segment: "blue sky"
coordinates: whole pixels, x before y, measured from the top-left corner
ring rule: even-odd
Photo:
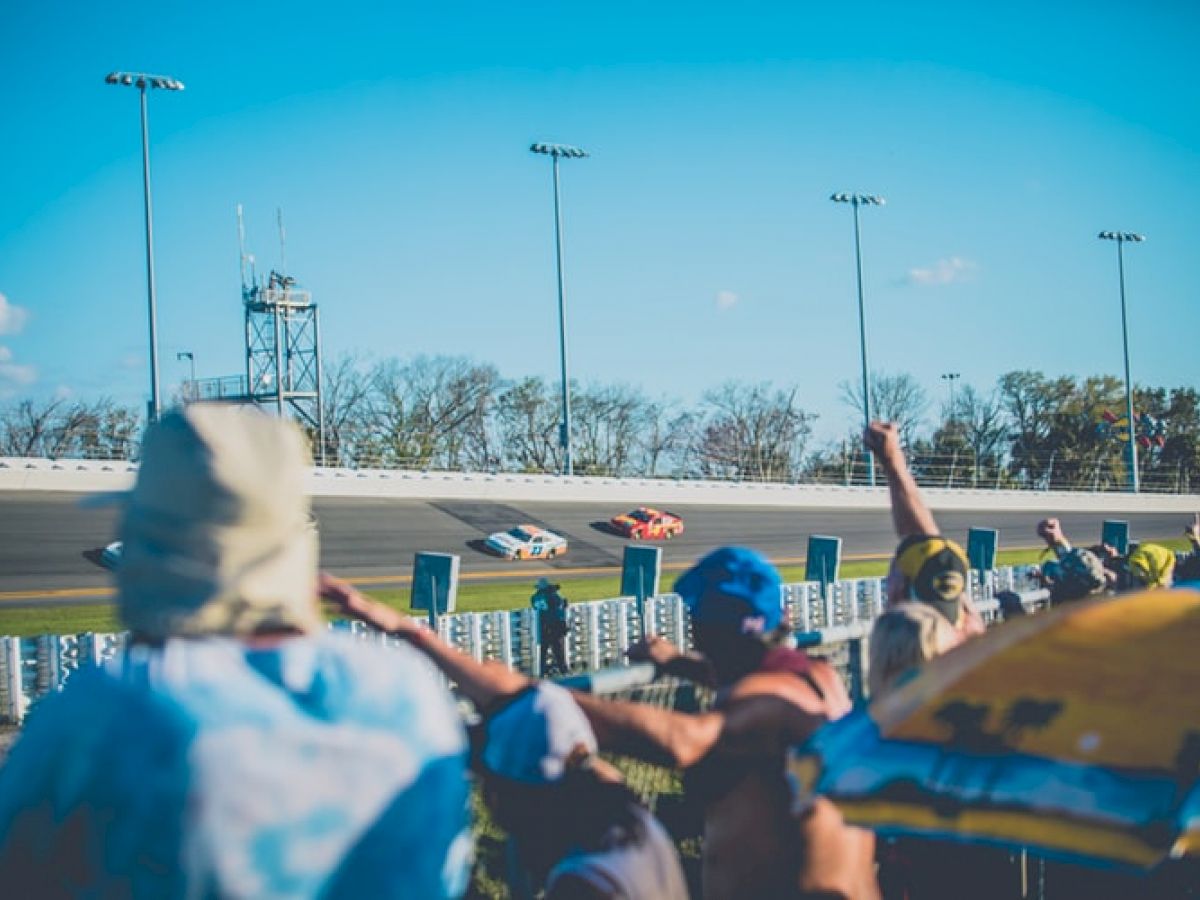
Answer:
[[[284,210],[289,269],[320,303],[325,355],[461,354],[494,362],[505,376],[557,374],[550,165],[526,149],[534,139],[577,143],[593,157],[563,166],[572,376],[582,381],[625,381],[686,402],[725,379],[798,384],[823,436],[842,434],[853,416],[838,400],[838,384],[859,371],[850,209],[827,200],[837,190],[883,193],[889,205],[863,211],[864,271],[872,368],[913,372],[940,399],[947,370],[982,388],[1015,367],[1074,374],[1122,373],[1115,246],[1095,238],[1100,229],[1140,230],[1148,239],[1125,254],[1134,376],[1139,383],[1197,385],[1198,259],[1190,243],[1200,204],[1200,6],[1178,3],[855,4],[842,10],[798,3],[689,4],[303,3],[107,4],[5,0],[0,5],[0,397],[64,394],[144,403],[149,387],[137,91],[106,86],[102,76],[116,68],[168,74],[186,82],[186,92],[149,98],[162,370],[167,393],[188,373],[176,352],[193,351],[201,378],[243,369],[235,204],[245,205],[249,246],[262,272],[279,263],[274,210]]]

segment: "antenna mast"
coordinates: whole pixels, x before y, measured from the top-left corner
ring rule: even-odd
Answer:
[[[239,256],[241,283],[243,294],[247,289],[247,264],[248,258],[245,247],[245,234],[243,214],[243,206],[239,203],[236,208],[239,249]]]
[[[287,275],[286,243],[286,233],[283,220],[281,207],[277,207],[277,220],[280,244],[280,273],[283,277]]]

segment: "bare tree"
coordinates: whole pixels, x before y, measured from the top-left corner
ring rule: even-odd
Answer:
[[[796,387],[774,390],[767,384],[750,385],[728,382],[704,395],[699,415],[700,419],[692,449],[701,474],[710,477],[782,481],[793,480],[797,475],[812,417],[798,406]]]
[[[84,426],[77,437],[77,444],[84,458],[117,459],[132,459],[137,455],[143,423],[140,412],[135,408],[118,405],[110,398],[101,398],[76,419],[83,419]]]
[[[419,467],[439,466],[458,467],[465,461],[469,443],[477,450],[480,444],[486,444],[486,419],[499,384],[499,377],[493,366],[476,364],[463,357],[421,356],[406,364],[390,361],[377,365],[370,375],[370,427],[363,443],[385,463]],[[473,443],[466,437],[474,430]]]
[[[43,456],[53,458],[89,458],[128,459],[135,455],[140,417],[134,410],[116,405],[110,398],[103,398],[93,403],[56,398],[45,401],[22,400],[0,412],[0,455],[17,456]]]
[[[561,455],[558,436],[560,419],[557,393],[552,393],[544,380],[538,377],[527,377],[507,386],[498,396],[495,411],[502,449],[504,462],[522,471],[538,472],[555,471],[561,466]]]
[[[64,402],[60,398],[40,403],[25,398],[4,411],[0,426],[0,452],[7,456],[25,457],[45,455],[46,442]]]
[[[913,376],[907,373],[891,375],[880,372],[873,372],[870,377],[871,389],[871,414],[873,419],[897,423],[903,443],[907,445],[914,440],[928,406],[928,399],[925,391]],[[863,411],[861,382],[843,382],[839,384],[843,403],[858,412],[861,421]]]
[[[1009,430],[1000,396],[995,390],[986,396],[968,384],[957,393],[951,422],[960,429],[962,436],[972,455],[972,486],[978,486],[982,467],[990,465],[993,469],[997,468],[1006,445]]]
[[[693,443],[697,414],[688,410],[682,410],[672,401],[649,401],[643,412],[643,420],[638,435],[639,458],[637,470],[648,477],[657,477],[660,467],[665,464],[676,471],[683,467],[687,449]]]
[[[324,458],[328,465],[354,465],[357,461],[370,417],[370,383],[361,358],[352,354],[344,354],[323,367],[322,399],[325,434]],[[317,457],[322,456],[318,447]]]
[[[572,421],[573,431],[572,438],[576,470],[582,474],[620,475],[629,473],[637,447],[638,436],[645,423],[650,403],[637,389],[621,385],[592,385],[575,394]]]

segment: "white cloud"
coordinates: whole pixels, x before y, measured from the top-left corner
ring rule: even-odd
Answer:
[[[716,298],[717,309],[726,310],[731,308],[740,302],[740,296],[734,292],[727,290],[717,291]]]
[[[28,311],[24,308],[11,303],[4,294],[0,292],[0,335],[7,334],[17,334],[22,330],[28,318]]]
[[[909,284],[921,286],[933,286],[944,285],[968,280],[974,273],[977,267],[974,262],[958,257],[951,257],[947,259],[939,260],[931,266],[927,267],[910,269],[907,278]]]
[[[138,353],[128,353],[120,358],[118,364],[122,369],[129,370],[136,370],[143,367],[146,363],[144,357]]]
[[[15,363],[11,349],[0,344],[0,388],[29,385],[36,380],[36,369],[32,366]]]

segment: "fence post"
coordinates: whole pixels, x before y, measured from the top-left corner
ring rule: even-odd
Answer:
[[[865,699],[867,694],[867,680],[869,676],[869,636],[865,636],[848,641],[848,666],[850,677],[850,688],[851,698],[854,703],[858,703]]]
[[[513,645],[511,624],[513,618],[509,612],[499,611],[492,614],[497,632],[498,641],[501,661],[509,668],[513,668]]]
[[[469,639],[469,651],[472,657],[477,661],[482,661],[484,657],[482,643],[482,618],[481,614],[475,613],[469,613],[468,629]]]
[[[590,603],[586,609],[587,637],[587,662],[589,669],[594,670],[599,669],[601,660],[600,647],[600,603]]]
[[[646,638],[657,636],[657,623],[659,603],[660,599],[657,595],[646,599],[641,608],[642,616],[641,631]]]
[[[686,617],[688,614],[684,603],[681,597],[674,596],[674,642],[676,646],[682,650],[690,649],[690,644],[688,640],[686,627],[687,621]]]
[[[533,677],[541,677],[541,664],[540,629],[538,619],[538,614],[536,610],[524,610],[522,618],[529,636],[528,645],[530,649],[530,671]]]
[[[630,645],[629,636],[629,622],[627,613],[629,608],[629,601],[623,600],[616,600],[614,604],[616,640],[617,646],[617,660],[623,663],[627,659],[626,655]]]
[[[0,701],[4,701],[0,709],[6,719],[14,723],[21,723],[26,710],[26,699],[24,695],[22,680],[21,638],[7,637],[0,642],[0,663],[3,667],[0,686]]]
[[[878,578],[873,578],[869,580],[868,590],[872,615],[872,619],[879,616],[883,612],[884,606],[885,593],[883,589],[884,581]]]
[[[801,598],[800,603],[800,630],[805,633],[812,631],[812,604],[813,600],[812,585],[807,582],[799,586]]]

